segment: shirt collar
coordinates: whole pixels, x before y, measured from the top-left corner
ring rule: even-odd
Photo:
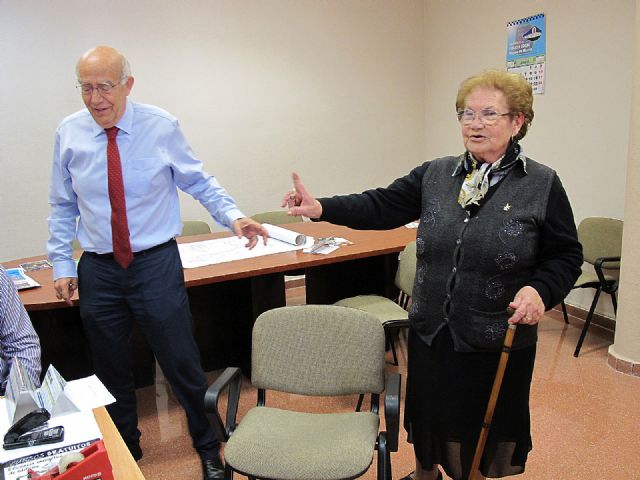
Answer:
[[[127,98],[126,103],[125,112],[116,124],[117,127],[126,134],[130,134],[132,131],[133,117],[134,115],[132,102]],[[97,137],[105,132],[104,128],[99,125],[93,120],[93,133],[94,137]]]

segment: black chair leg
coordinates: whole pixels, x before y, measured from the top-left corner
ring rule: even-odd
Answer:
[[[615,315],[617,315],[617,299],[615,293],[615,292],[611,293],[610,294],[612,301],[614,312]]]
[[[597,288],[596,292],[588,314],[578,342],[576,348],[574,352],[574,357],[578,357],[579,353],[592,319],[601,291],[601,288]]]
[[[393,360],[392,365],[397,366],[398,364],[397,353],[396,351],[394,333],[394,329],[390,327],[385,327],[384,331],[385,333],[385,350],[391,350]]]
[[[233,469],[227,464],[225,464],[225,469],[224,476],[225,480],[233,480]]]
[[[381,432],[378,439],[378,446],[377,451],[378,455],[377,464],[377,480],[392,480],[391,474],[390,453],[387,447],[386,436],[385,432]]]
[[[396,349],[395,344],[395,339],[393,338],[393,334],[390,334],[390,343],[392,354],[393,360],[393,364],[394,366],[398,366],[398,361]]]
[[[568,317],[568,315],[566,307],[564,300],[561,301],[561,306],[564,318],[564,320],[565,324],[569,324]]]

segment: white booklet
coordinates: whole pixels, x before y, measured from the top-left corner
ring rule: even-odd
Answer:
[[[15,268],[11,269],[7,269],[6,272],[11,279],[18,290],[28,289],[41,286],[40,284],[26,274],[23,268]]]

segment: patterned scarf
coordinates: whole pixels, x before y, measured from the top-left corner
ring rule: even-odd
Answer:
[[[515,160],[520,157],[521,150],[519,145],[515,142],[509,145],[505,154],[495,162],[491,164],[478,162],[471,153],[467,152],[465,156],[463,167],[467,173],[461,187],[457,202],[465,209],[471,205],[479,205],[480,200],[484,198],[490,187],[498,183],[508,172],[515,164]]]

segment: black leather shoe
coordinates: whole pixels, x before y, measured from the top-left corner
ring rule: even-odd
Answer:
[[[225,476],[224,473],[225,469],[223,464],[219,457],[213,459],[202,460],[203,480],[223,480]]]
[[[128,448],[131,454],[135,461],[139,460],[143,457],[143,453],[141,448],[139,444],[135,444],[131,445],[127,445]]]

